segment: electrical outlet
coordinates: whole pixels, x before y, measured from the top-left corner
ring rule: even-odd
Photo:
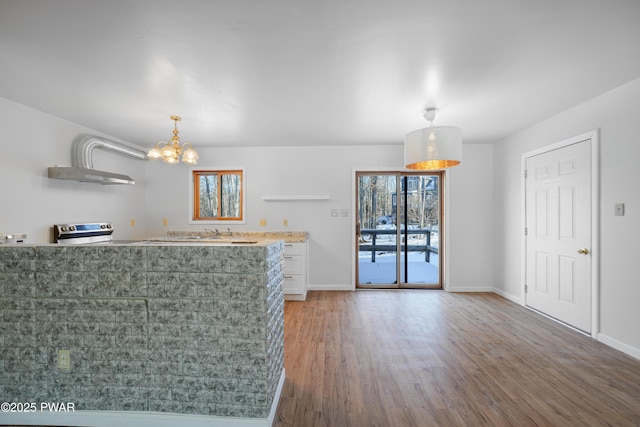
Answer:
[[[131,218],[130,221],[130,225],[131,227],[135,227],[135,218]]]
[[[71,366],[70,355],[70,350],[66,349],[67,350],[59,350],[58,353],[58,358],[57,360],[58,364],[58,368],[62,370],[70,370]]]
[[[262,226],[267,226],[267,220],[265,218],[261,218],[259,221],[259,225]]]
[[[283,226],[288,227],[289,223],[288,224],[288,219],[284,218],[286,219],[283,219]]]
[[[338,217],[338,209],[331,209],[330,212],[330,216],[336,218],[334,217]]]
[[[167,218],[163,218],[162,223],[163,226],[168,226],[168,220]]]
[[[348,217],[349,215],[349,210],[347,209],[341,209],[340,214],[341,217]]]

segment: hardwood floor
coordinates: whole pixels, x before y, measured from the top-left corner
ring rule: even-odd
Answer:
[[[287,301],[285,305],[285,360],[286,378],[274,425],[299,427],[394,426],[640,426],[640,361],[628,356],[494,294],[457,294],[426,290],[374,291],[348,292],[310,292],[306,302]]]

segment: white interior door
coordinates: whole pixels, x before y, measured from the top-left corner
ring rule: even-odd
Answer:
[[[526,228],[525,301],[526,305],[583,331],[590,332],[592,323],[591,248],[591,139],[580,142],[526,158],[525,202]]]

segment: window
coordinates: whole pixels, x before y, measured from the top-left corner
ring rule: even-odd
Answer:
[[[244,171],[237,169],[232,170],[192,170],[193,194],[193,208],[192,221],[220,222],[243,222],[243,212],[244,202],[243,181]]]

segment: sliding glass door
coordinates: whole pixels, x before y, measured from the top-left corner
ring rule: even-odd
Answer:
[[[385,172],[378,173],[366,172],[357,172],[356,187],[357,200],[356,231],[356,241],[358,257],[357,263],[356,286],[364,288],[386,288],[415,287],[441,288],[440,247],[440,230],[442,206],[440,189],[442,177],[441,172],[429,173]]]

